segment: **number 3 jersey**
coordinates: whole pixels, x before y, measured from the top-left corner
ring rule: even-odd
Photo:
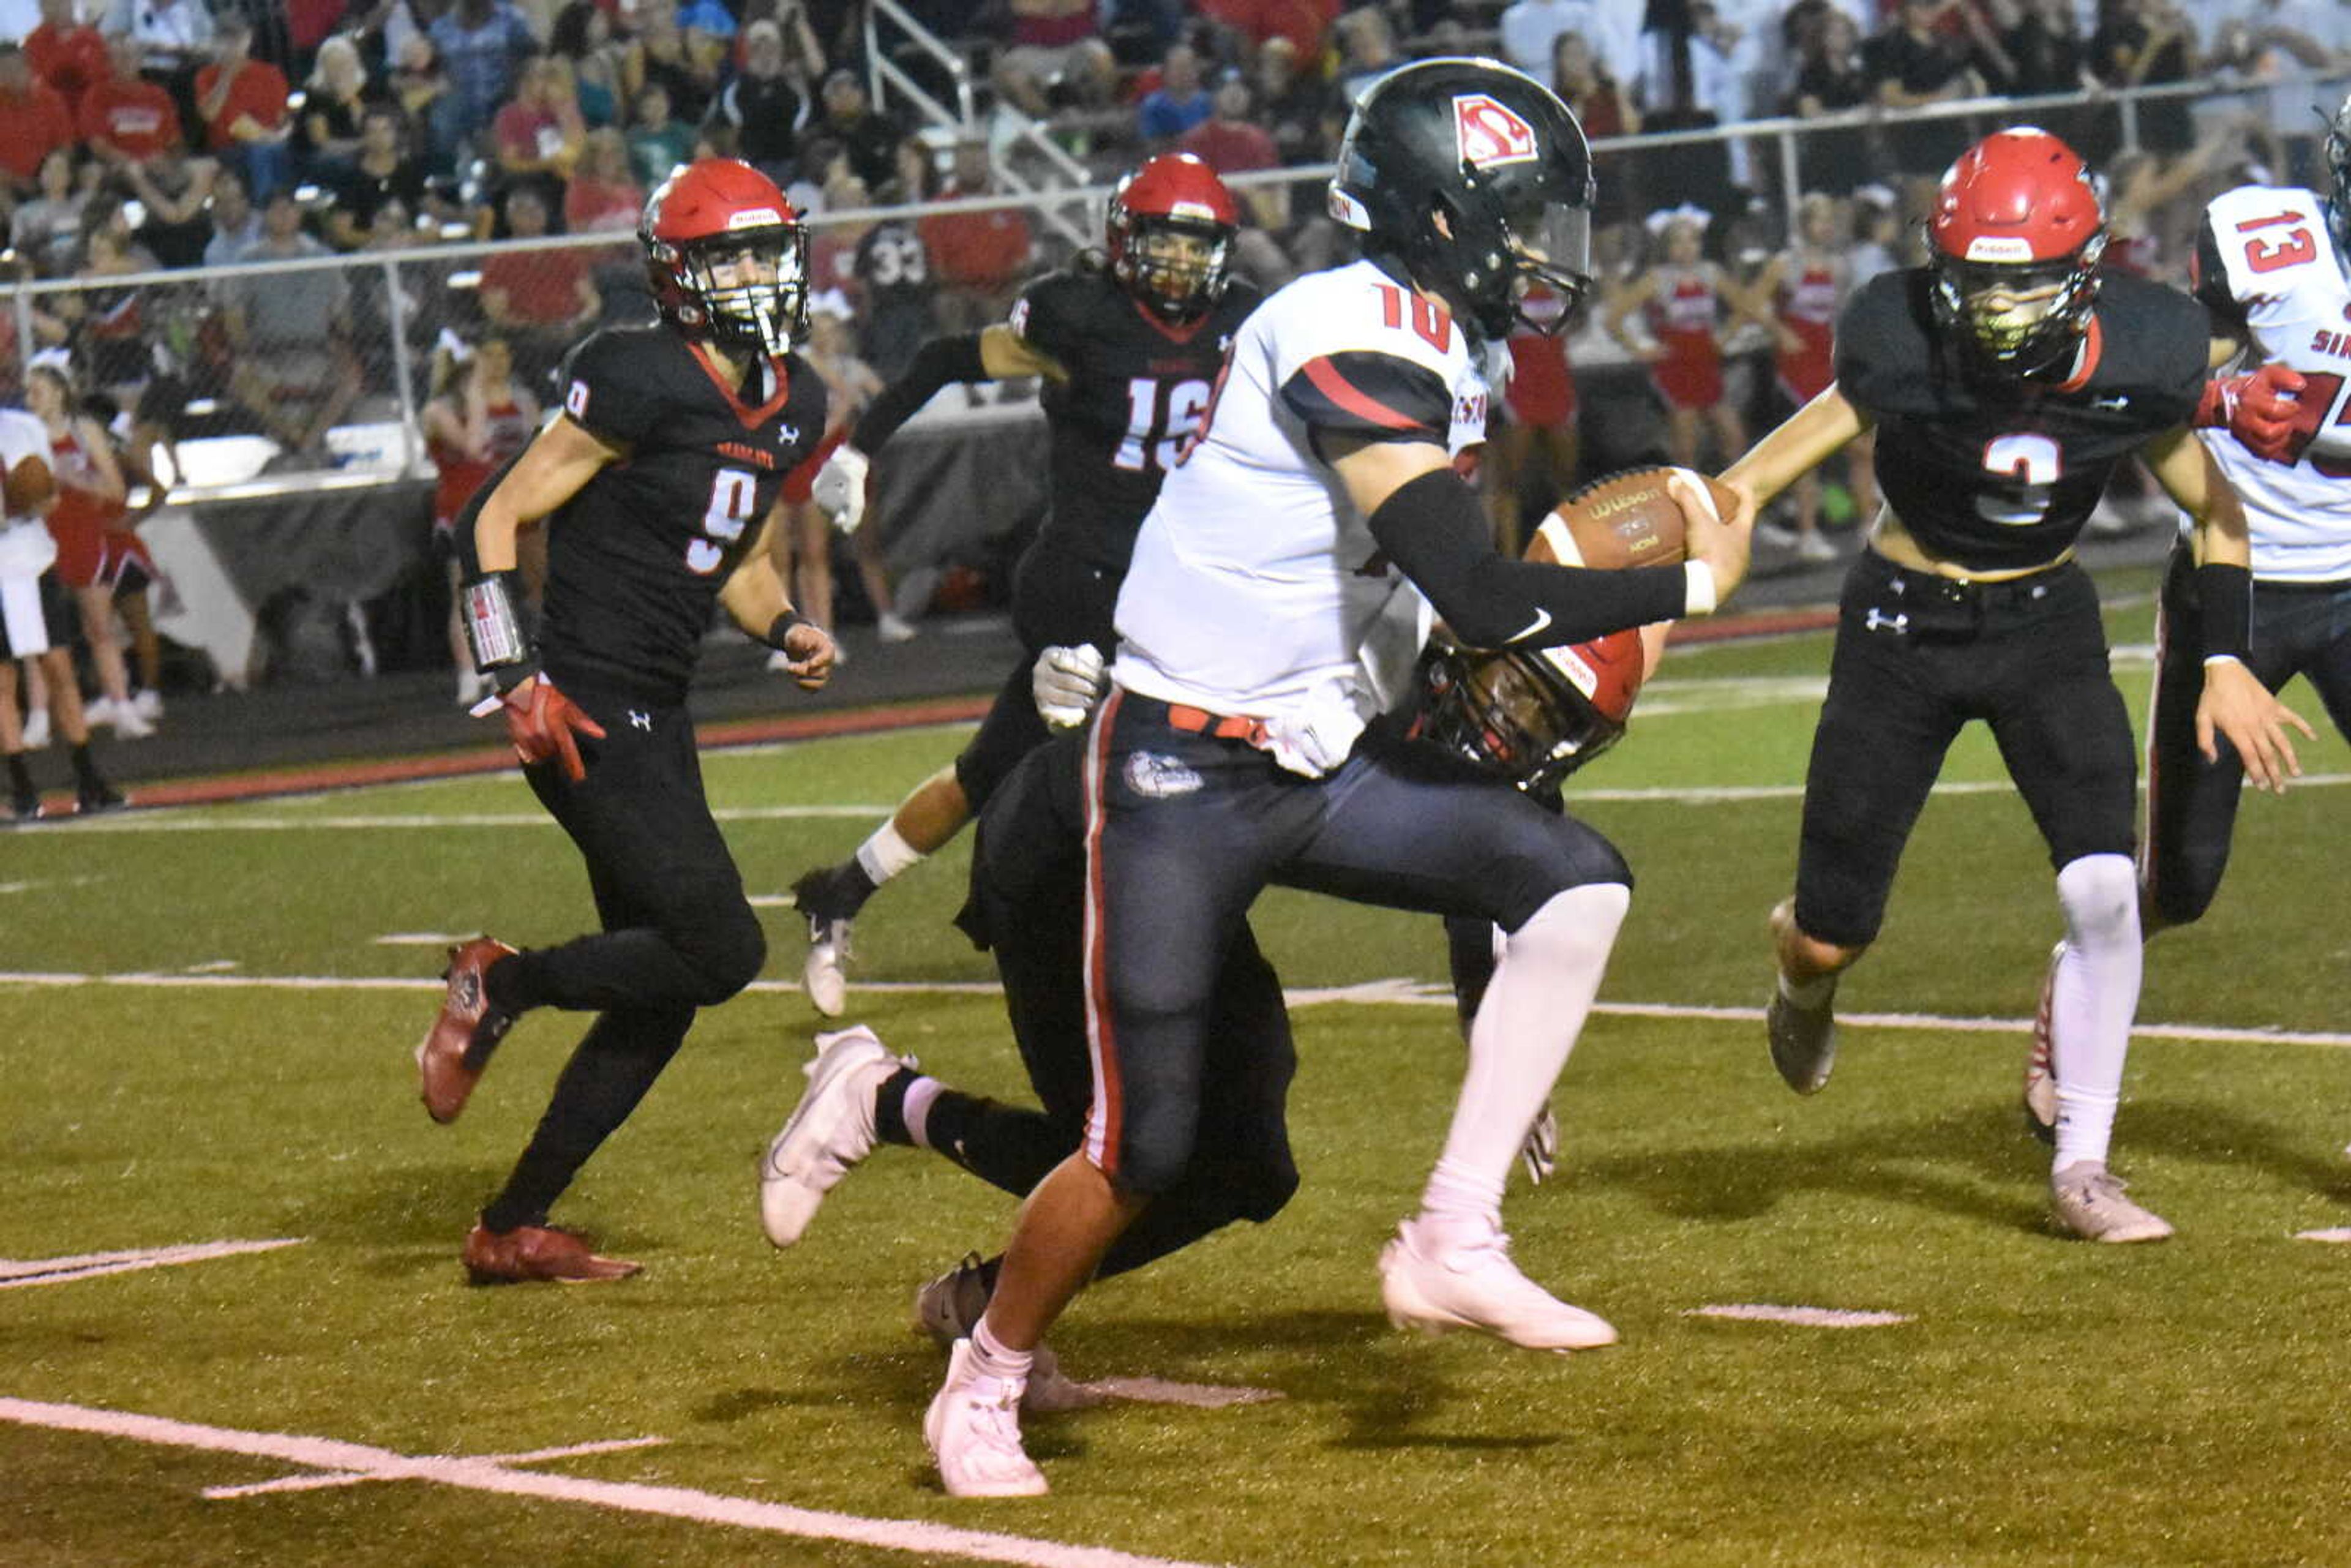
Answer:
[[[2252,570],[2262,579],[2315,581],[2351,580],[2351,402],[2344,395],[2351,374],[2351,291],[2319,197],[2303,189],[2248,186],[2215,197],[2205,211],[2196,252],[2196,295],[2216,319],[2235,327],[2250,343],[2252,362],[2280,361],[2304,374],[2308,383],[2299,397],[2303,416],[2291,465],[2255,457],[2223,429],[2199,434],[2244,503],[2252,537]]]
[[[1938,339],[1930,312],[1931,275],[1922,268],[1879,275],[1864,287],[1839,320],[1834,340],[1837,384],[1844,398],[1877,426],[1875,469],[1886,501],[1911,535],[1931,554],[1978,572],[2024,570],[2053,560],[2073,545],[2117,463],[2157,435],[2189,421],[2205,381],[2209,336],[2204,313],[2181,291],[2126,274],[2104,275],[2090,327],[2070,377],[2063,382],[1966,373]]]
[[[748,387],[760,400],[728,383],[707,352],[667,325],[601,330],[574,348],[562,371],[565,414],[627,455],[601,469],[549,520],[549,569],[540,649],[545,664],[559,684],[567,675],[666,704],[682,701],[720,587],[755,540],[787,474],[818,445],[825,429],[826,394],[822,380],[796,354],[761,363]]]
[[[1489,389],[1468,340],[1446,313],[1366,260],[1300,277],[1275,293],[1240,329],[1202,436],[1170,476],[1141,531],[1115,615],[1122,643],[1113,674],[1120,685],[1144,695],[1218,712],[1272,719],[1311,716],[1333,697],[1359,692],[1365,641],[1401,590],[1418,598],[1380,555],[1364,517],[1322,457],[1317,437],[1340,436],[1428,443],[1457,453],[1483,440]]]
[[[1050,513],[1041,534],[1048,546],[1115,575],[1126,570],[1137,531],[1180,447],[1199,426],[1225,353],[1261,297],[1253,286],[1235,278],[1207,312],[1183,326],[1170,326],[1147,311],[1105,271],[1071,267],[1029,283],[1013,307],[1008,324],[1017,338],[1057,361],[1069,374],[1065,382],[1046,381],[1040,397],[1050,436]]]

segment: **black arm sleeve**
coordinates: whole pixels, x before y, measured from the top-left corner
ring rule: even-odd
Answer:
[[[2203,305],[2213,319],[2241,336],[2250,336],[2246,308],[2231,293],[2228,275],[2208,210],[2199,225],[2191,267],[2193,297]]]
[[[917,351],[904,372],[876,397],[858,421],[852,434],[852,444],[870,457],[940,389],[952,383],[990,381],[985,365],[979,331],[931,339]]]
[[[1686,612],[1687,576],[1680,565],[1604,570],[1510,559],[1492,549],[1488,522],[1473,491],[1450,469],[1435,469],[1398,488],[1367,520],[1381,550],[1418,587],[1458,638],[1473,648],[1542,647],[1579,643],[1610,632],[1681,617]]]

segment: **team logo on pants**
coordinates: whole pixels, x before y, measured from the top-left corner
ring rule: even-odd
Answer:
[[[1148,799],[1165,799],[1197,791],[1203,782],[1198,773],[1169,756],[1140,750],[1128,758],[1123,772],[1126,784],[1134,794]]]

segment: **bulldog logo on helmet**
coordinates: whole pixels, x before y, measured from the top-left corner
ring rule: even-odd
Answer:
[[[1476,93],[1456,96],[1453,102],[1456,130],[1461,160],[1471,167],[1482,170],[1495,165],[1535,161],[1540,155],[1533,129],[1526,120],[1490,94]]]

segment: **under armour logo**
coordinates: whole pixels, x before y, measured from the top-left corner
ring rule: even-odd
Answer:
[[[1906,634],[1908,620],[1907,613],[1887,614],[1874,607],[1867,611],[1865,625],[1868,631],[1889,631],[1896,635]]]
[[[2091,399],[2091,406],[2099,409],[2122,410],[2128,408],[2128,400],[2126,396],[2116,395]]]
[[[628,716],[632,727],[650,732],[653,726],[649,714],[636,710],[629,710]]]
[[[783,424],[778,427],[778,445],[789,447],[799,440],[799,433],[796,425]]]

